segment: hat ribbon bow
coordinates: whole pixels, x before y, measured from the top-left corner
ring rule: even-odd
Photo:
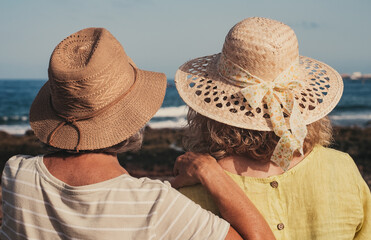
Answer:
[[[294,152],[297,150],[303,155],[303,144],[307,131],[305,123],[300,111],[299,104],[295,99],[294,92],[299,90],[305,87],[304,82],[299,80],[296,71],[298,62],[293,63],[276,78],[272,81],[265,81],[251,74],[226,58],[222,55],[222,61],[223,67],[218,67],[224,71],[219,71],[220,75],[225,79],[237,86],[243,87],[240,91],[251,107],[255,109],[262,106],[262,102],[266,104],[268,113],[270,118],[273,130],[280,139],[271,157],[271,161],[275,163],[285,171],[289,168]],[[286,123],[285,114],[289,121],[288,127]]]

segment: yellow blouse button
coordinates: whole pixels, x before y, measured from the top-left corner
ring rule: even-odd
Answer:
[[[279,230],[283,230],[284,228],[284,224],[283,223],[279,223],[277,226],[278,231]]]
[[[276,181],[272,181],[271,183],[270,181],[270,186],[273,188],[277,188],[278,186],[278,182]]]

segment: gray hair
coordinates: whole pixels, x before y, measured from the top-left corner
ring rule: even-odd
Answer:
[[[132,151],[139,151],[142,145],[144,132],[144,127],[137,132],[128,138],[121,142],[115,145],[105,148],[101,149],[89,150],[79,150],[78,152],[75,150],[68,150],[64,149],[56,148],[47,144],[43,143],[43,147],[48,153],[63,152],[71,154],[86,153],[104,153],[113,155],[115,154],[127,152]]]

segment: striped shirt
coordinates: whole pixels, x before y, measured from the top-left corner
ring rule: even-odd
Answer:
[[[169,183],[145,178],[138,179],[125,174],[115,178],[99,183],[77,187],[68,185],[51,175],[43,163],[43,156],[34,157],[18,155],[11,158],[5,166],[2,177],[3,211],[3,224],[0,231],[0,239],[132,239],[224,239],[229,229],[229,224],[196,204],[170,187]]]

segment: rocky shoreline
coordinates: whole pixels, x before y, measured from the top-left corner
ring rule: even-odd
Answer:
[[[131,175],[138,177],[148,176],[146,177],[165,179],[172,176],[172,167],[176,157],[183,153],[181,141],[183,134],[183,129],[152,129],[147,127],[144,138],[143,146],[140,152],[120,154],[118,157],[121,165],[125,167]],[[366,128],[346,127],[334,127],[334,136],[335,140],[332,146],[332,148],[349,153],[353,158],[357,165],[362,175],[371,188],[371,127]],[[2,169],[6,161],[12,156],[18,154],[36,155],[45,153],[45,151],[37,140],[32,131],[28,131],[25,135],[21,136],[10,135],[4,132],[0,132],[0,168]]]

